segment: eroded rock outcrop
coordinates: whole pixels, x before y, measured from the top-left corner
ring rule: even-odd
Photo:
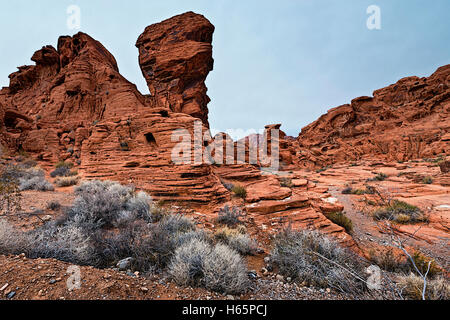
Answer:
[[[209,127],[207,105],[210,100],[206,93],[207,89],[204,82],[209,72],[213,69],[212,46],[212,38],[215,27],[203,16],[192,12],[188,12],[147,27],[137,40],[136,46],[139,50],[139,61],[143,76],[147,81],[151,94],[161,101],[163,105],[175,112],[185,113],[202,120],[205,126]]]
[[[127,183],[133,183],[149,192],[157,199],[206,203],[216,203],[229,199],[229,193],[213,173],[210,166],[202,164],[173,164],[171,151],[180,141],[171,137],[175,130],[184,130],[193,135],[195,121],[202,122],[182,110],[168,108],[161,94],[154,96],[142,95],[134,85],[121,76],[116,61],[106,48],[86,34],[78,33],[72,37],[64,36],[59,38],[57,49],[47,46],[36,52],[32,58],[36,65],[20,67],[19,71],[10,75],[10,86],[0,91],[0,121],[2,144],[13,151],[23,150],[41,162],[41,166],[51,167],[58,160],[67,160],[76,164],[79,171],[87,178],[111,179]],[[198,31],[192,20],[208,21],[199,15],[188,13],[184,17],[174,17],[175,25],[185,36],[177,45],[181,48],[190,44]],[[197,91],[190,81],[197,78],[201,68],[209,71],[213,61],[195,60],[198,69],[185,69],[182,78],[186,85],[185,89],[194,94],[191,98],[195,100]],[[178,56],[177,60],[180,65],[189,65],[193,60],[186,56]],[[207,90],[202,82],[207,74],[206,70],[197,84],[203,93]],[[160,70],[161,74],[176,74],[170,65],[165,65],[166,71]],[[202,133],[207,130],[206,125],[199,125]],[[152,81],[152,85],[159,88],[163,86]],[[163,83],[167,78],[157,78]],[[212,48],[209,43],[209,57]],[[195,51],[194,45],[189,47]]]
[[[450,150],[448,136],[450,129],[450,64],[440,68],[428,78],[409,77],[400,80],[395,84],[374,92],[372,97],[362,97],[355,99],[350,103],[330,110],[316,121],[303,128],[298,138],[300,150],[300,163],[304,166],[321,166],[338,162],[347,162],[367,158],[402,161],[427,157],[429,158],[441,154],[448,154]]]

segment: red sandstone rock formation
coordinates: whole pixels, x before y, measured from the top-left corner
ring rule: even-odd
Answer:
[[[223,184],[240,184],[247,189],[247,210],[258,224],[271,227],[290,221],[294,227],[319,229],[340,239],[345,245],[354,246],[354,242],[344,230],[326,218],[327,212],[343,209],[340,205],[324,201],[326,189],[320,188],[303,176],[292,176],[292,186],[282,186],[280,173],[259,169],[265,166],[259,157],[255,165],[237,163],[228,165],[202,163],[175,164],[171,153],[181,140],[173,139],[173,133],[181,128],[194,137],[195,123],[200,123],[199,145],[189,143],[190,154],[182,156],[193,160],[193,150],[208,151],[209,147],[221,143],[235,147],[239,145],[222,133],[223,140],[213,139],[208,135],[208,99],[204,82],[213,65],[211,40],[214,27],[202,16],[189,12],[148,27],[137,41],[141,68],[152,95],[143,95],[121,75],[114,57],[97,41],[83,33],[59,38],[57,49],[50,46],[43,47],[32,56],[35,65],[19,67],[18,71],[10,75],[10,86],[0,91],[0,138],[2,145],[14,151],[25,150],[44,166],[51,167],[57,160],[68,160],[76,164],[81,174],[86,178],[110,179],[133,184],[147,191],[157,199],[212,205],[221,204],[231,199],[232,193]],[[281,169],[288,169],[303,166],[323,165],[332,162],[358,159],[365,155],[398,159],[400,160],[448,152],[449,77],[450,66],[441,68],[430,78],[407,78],[392,86],[375,92],[374,97],[355,99],[351,104],[334,109],[304,129],[297,141],[279,131]],[[265,135],[244,138],[245,161],[249,160],[249,147],[255,143],[260,147],[273,129],[279,130],[280,124],[266,126]],[[236,162],[237,153],[236,149],[229,157]],[[224,160],[228,159],[226,154],[221,154]]]
[[[85,178],[113,179],[126,183],[131,182],[148,191],[157,198],[171,200],[210,203],[220,202],[229,199],[229,194],[208,165],[175,165],[171,158],[172,149],[180,141],[172,140],[172,134],[175,130],[184,129],[191,133],[197,119],[187,114],[190,109],[206,91],[203,81],[212,66],[211,47],[204,51],[204,45],[196,42],[197,36],[203,34],[200,24],[209,25],[202,16],[188,13],[147,30],[160,30],[163,37],[170,36],[161,30],[161,25],[172,35],[179,30],[181,39],[177,45],[181,49],[186,45],[190,50],[182,50],[187,56],[175,56],[177,52],[170,58],[162,51],[161,56],[177,62],[179,66],[164,63],[155,69],[158,81],[152,79],[151,88],[161,88],[166,84],[164,74],[179,77],[186,92],[177,91],[185,100],[183,110],[168,107],[164,96],[159,90],[154,97],[142,95],[135,86],[120,75],[115,59],[100,43],[82,32],[72,37],[60,37],[57,49],[47,46],[36,52],[32,58],[36,65],[20,67],[18,71],[10,76],[10,87],[0,90],[0,129],[2,145],[16,151],[22,150],[39,160],[43,166],[52,166],[57,160],[68,160],[76,164]],[[206,97],[197,114],[207,123]],[[141,37],[138,43],[146,43],[150,39],[148,34]],[[211,43],[212,26],[204,30],[207,34]],[[189,66],[178,74],[180,66]],[[202,133],[208,129],[201,126]]]
[[[191,12],[170,18],[162,22],[147,27],[137,40],[136,46],[139,50],[139,61],[143,75],[147,81],[151,94],[161,101],[163,105],[175,112],[185,113],[201,119],[205,126],[209,127],[207,105],[210,100],[206,94],[207,90],[204,82],[209,72],[213,69],[212,46],[212,36],[215,28],[205,17]]]
[[[300,149],[300,162],[305,166],[322,166],[337,162],[347,162],[367,158],[402,161],[450,153],[449,135],[450,127],[450,64],[440,68],[428,78],[409,77],[400,80],[395,84],[374,92],[372,97],[362,97],[355,99],[350,103],[330,110],[316,121],[303,128],[298,138]]]

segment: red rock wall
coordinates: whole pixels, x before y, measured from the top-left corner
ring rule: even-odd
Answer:
[[[443,153],[448,154],[450,150],[449,142],[444,138],[450,132],[450,65],[439,68],[433,75],[427,78],[410,77],[402,79],[395,84],[374,92],[372,97],[362,97],[355,99],[349,104],[334,108],[314,122],[302,129],[298,138],[300,158],[300,163],[305,166],[321,166],[337,162],[347,162],[365,158],[371,158],[400,161],[435,156]]]

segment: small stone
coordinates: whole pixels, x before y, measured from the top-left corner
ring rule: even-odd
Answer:
[[[277,273],[276,278],[278,281],[284,281],[284,277],[282,275],[278,274]]]
[[[291,282],[292,280],[292,278],[291,277],[287,277],[286,280],[287,282]]]
[[[261,271],[263,275],[265,275],[269,272],[268,271],[267,269],[263,267],[262,269],[261,267]]]
[[[130,268],[133,260],[132,256],[127,258],[123,259],[119,261],[116,265],[117,267],[120,271],[124,271]]]
[[[49,284],[53,284],[57,282],[56,281],[55,279],[51,279],[49,282]]]
[[[270,257],[268,256],[267,255],[264,259],[264,263],[267,264],[271,263],[270,262]]]
[[[234,296],[232,295],[227,295],[226,298],[228,300],[234,300]]]
[[[330,288],[326,288],[326,292],[329,293],[331,292],[331,289]]]
[[[0,290],[1,291],[5,290],[9,285],[9,283],[7,283],[1,287]]]
[[[149,289],[145,287],[141,287],[140,290],[143,292],[148,292],[149,290]]]

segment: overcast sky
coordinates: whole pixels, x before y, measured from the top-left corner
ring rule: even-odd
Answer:
[[[101,0],[21,0],[9,1],[1,0],[0,21],[0,86],[8,86],[8,75],[16,70],[17,66],[31,64],[30,58],[33,52],[48,44],[55,46],[59,36],[83,31],[98,40],[116,57],[121,73],[144,93],[148,91],[138,65],[138,52],[134,45],[137,38],[146,26],[187,11],[193,11],[205,15],[216,27],[213,43],[214,67],[207,80],[211,127],[223,131],[228,129],[257,130],[271,123],[282,123],[282,129],[295,137],[303,127],[331,108],[348,102],[355,97],[372,94],[374,90],[388,85],[405,76],[428,76],[440,66],[450,63],[450,0],[247,0],[177,0],[131,0],[127,1]],[[67,25],[67,8],[71,5],[78,5],[81,11],[81,29],[72,31]],[[369,5],[377,5],[381,11],[381,30],[368,30],[366,22],[370,15],[366,12]]]

